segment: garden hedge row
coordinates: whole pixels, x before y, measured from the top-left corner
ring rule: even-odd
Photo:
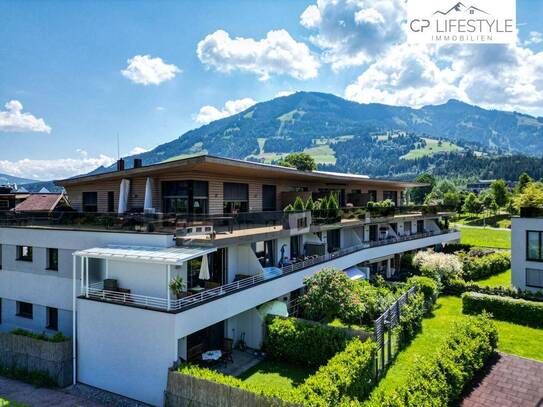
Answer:
[[[263,348],[264,350],[271,359],[312,367],[318,367],[324,364],[337,353],[343,350],[347,344],[348,338],[344,331],[325,325],[301,319],[277,317],[269,316],[266,321],[267,323],[267,333]]]
[[[534,301],[543,302],[543,291],[541,290],[534,292],[527,290],[519,290],[512,288],[500,286],[496,287],[480,286],[471,282],[466,282],[460,279],[455,279],[448,281],[444,288],[444,293],[450,295],[454,295],[458,296],[465,292],[477,292],[485,294],[524,299],[530,301]]]
[[[464,280],[478,280],[486,278],[490,276],[498,274],[507,270],[511,267],[511,255],[507,252],[498,252],[478,257],[476,256],[466,256],[463,261],[463,276]]]
[[[304,405],[320,407],[348,404],[349,400],[364,399],[371,391],[375,383],[375,356],[378,344],[371,340],[362,342],[357,338],[353,338],[347,345],[345,350],[335,355],[327,364],[323,366],[313,375],[309,377],[299,388]]]
[[[484,365],[494,352],[497,344],[497,331],[495,326],[488,316],[484,315],[457,323],[441,348],[435,354],[421,358],[409,373],[407,382],[400,385],[396,389],[376,391],[368,401],[364,403],[364,407],[417,407],[424,406],[443,407],[453,405],[458,401],[465,386]]]
[[[408,303],[402,306],[398,328],[401,340],[400,343],[404,346],[408,344],[422,329],[422,322],[426,309],[424,294],[420,292],[410,297]]]
[[[407,281],[407,287],[417,286],[418,291],[422,293],[426,302],[435,302],[439,294],[439,289],[437,281],[429,277],[421,276],[412,276]]]
[[[478,314],[484,311],[491,313],[495,319],[506,321],[538,328],[543,328],[543,303],[539,302],[532,302],[524,300],[484,294],[479,293],[467,292],[462,295],[463,313],[468,314]]]

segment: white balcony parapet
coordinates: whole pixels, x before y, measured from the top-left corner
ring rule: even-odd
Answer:
[[[267,281],[291,274],[318,264],[322,264],[341,257],[366,249],[436,236],[457,232],[451,229],[438,232],[427,232],[393,238],[380,241],[369,242],[353,246],[320,256],[316,256],[305,260],[278,268],[266,268],[262,273],[195,294],[179,299],[168,299],[128,293],[104,290],[102,282],[89,284],[87,292],[81,290],[81,295],[91,299],[110,301],[117,304],[136,306],[172,312],[180,312],[239,291],[252,287]]]

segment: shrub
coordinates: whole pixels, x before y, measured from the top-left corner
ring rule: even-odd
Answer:
[[[338,352],[344,349],[348,339],[346,334],[341,330],[321,324],[294,318],[268,317],[267,321],[267,334],[265,339],[263,348],[271,359],[313,367],[317,367],[323,365],[334,355]]]
[[[462,294],[463,313],[468,314],[478,314],[484,311],[491,313],[495,319],[506,321],[538,328],[543,328],[543,303],[539,302],[532,302],[520,299],[516,299],[491,295],[469,292]]]
[[[27,370],[15,367],[16,366],[8,366],[0,365],[0,375],[3,376],[28,383],[33,385],[36,387],[55,387],[57,386],[54,380],[50,378],[47,372],[38,370]]]
[[[227,375],[214,370],[186,363],[180,366],[177,371],[180,373],[202,379],[249,391],[270,398],[277,398],[283,401],[295,403],[300,403],[300,398],[297,389],[286,389],[282,390],[278,388],[259,386],[243,381],[233,376]]]
[[[313,210],[315,206],[313,200],[311,196],[310,195],[305,204],[305,210],[310,211],[312,211]]]
[[[362,311],[358,316],[358,321],[362,323],[370,323],[373,321],[389,307],[396,299],[393,293],[386,283],[379,281],[383,279],[378,277],[377,280],[377,285],[372,285],[366,280],[359,280],[353,283],[354,287],[354,296],[363,306],[358,308]]]
[[[465,257],[463,264],[463,278],[466,280],[480,280],[505,271],[511,267],[511,257],[509,253],[505,252],[497,252],[491,254],[480,256],[482,257]]]
[[[294,208],[292,204],[290,204],[286,206],[283,210],[285,212],[294,212]]]
[[[457,256],[443,253],[436,253],[432,251],[419,251],[413,258],[413,265],[418,269],[419,269],[422,275],[433,278],[445,284],[447,281],[459,276],[462,274],[462,264]]]
[[[306,292],[300,301],[303,311],[304,317],[316,321],[324,320],[328,322],[338,318],[349,324],[358,324],[365,308],[363,303],[360,298],[355,295],[353,283],[346,274],[337,269],[327,268],[305,279]]]
[[[374,385],[375,369],[374,363],[377,344],[371,340],[362,342],[357,338],[353,338],[347,345],[345,350],[335,355],[327,364],[323,366],[313,375],[307,378],[305,382],[300,386],[299,390],[304,400],[303,404],[311,406],[336,406],[340,404],[346,404],[351,400],[356,403],[356,399],[363,399],[369,394]]]
[[[407,383],[392,390],[375,392],[370,399],[364,405],[368,407],[397,407],[446,406],[455,405],[459,398],[465,386],[484,365],[493,353],[497,344],[497,331],[495,326],[488,316],[484,315],[457,323],[441,348],[431,356],[422,357],[408,374],[409,378]]]
[[[453,279],[448,282],[444,289],[444,293],[448,295],[460,295],[465,292],[477,292],[485,294],[502,296],[503,297],[519,298],[531,301],[536,301],[540,302],[543,301],[543,291],[541,290],[535,292],[528,290],[517,290],[519,289],[500,286],[495,287],[481,286],[471,282],[468,283],[461,279]]]
[[[402,344],[408,344],[422,329],[422,322],[425,311],[425,305],[424,296],[422,293],[418,293],[413,296],[410,296],[408,303],[402,306],[400,316],[400,320],[398,328]]]
[[[293,209],[296,211],[303,211],[305,210],[305,206],[303,201],[298,195],[295,200],[293,205]]]
[[[17,335],[23,336],[30,337],[34,339],[46,341],[51,342],[61,342],[69,340],[70,338],[65,336],[60,332],[50,336],[44,333],[40,333],[40,334],[29,331],[21,328],[18,328],[11,331],[12,334]]]
[[[408,279],[407,282],[408,287],[417,286],[417,289],[424,295],[425,303],[434,302],[439,294],[439,289],[438,285],[434,279],[428,277],[420,276],[413,276]]]
[[[468,244],[454,243],[448,243],[439,251],[446,254],[454,254],[461,251],[464,252],[468,252],[472,249],[472,245]]]

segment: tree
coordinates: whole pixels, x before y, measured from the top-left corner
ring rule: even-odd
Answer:
[[[543,183],[539,182],[532,182],[525,186],[525,187],[522,193],[521,193],[514,198],[515,206],[519,209],[523,207],[543,208]]]
[[[502,179],[498,179],[491,184],[491,189],[493,193],[496,204],[500,207],[505,207],[509,199],[509,191],[507,183]]]
[[[466,198],[463,206],[462,209],[464,212],[473,213],[478,213],[481,211],[482,207],[481,203],[478,198],[474,193],[470,193]]]
[[[497,204],[495,200],[493,200],[490,205],[489,210],[491,210],[494,216],[496,216],[499,209],[499,205]]]
[[[278,161],[278,165],[295,168],[302,171],[311,171],[316,170],[317,167],[315,161],[309,154],[305,153],[291,153],[286,156]]]
[[[416,182],[430,184],[427,186],[412,188],[409,192],[410,199],[416,204],[423,204],[427,195],[432,191],[436,183],[435,177],[430,174],[426,173],[422,174],[415,179]]]
[[[527,185],[533,181],[533,179],[525,172],[523,172],[519,177],[515,190],[516,193],[522,193]]]
[[[460,202],[460,197],[459,193],[455,192],[447,192],[444,194],[443,201],[443,205],[447,206],[448,207],[452,207],[456,208],[459,206]]]

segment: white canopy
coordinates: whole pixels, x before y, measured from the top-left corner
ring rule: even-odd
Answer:
[[[122,214],[126,212],[128,208],[128,199],[129,195],[130,181],[127,179],[122,179],[120,186],[119,198],[118,205],[118,214]]]
[[[216,251],[216,248],[204,247],[164,247],[142,246],[109,245],[105,247],[98,247],[75,252],[74,255],[92,258],[98,258],[114,260],[132,261],[170,265],[180,265],[185,262],[192,259],[203,256]]]
[[[204,280],[209,280],[210,278],[209,268],[207,255],[203,255],[199,274],[199,279]]]
[[[364,267],[360,268],[356,267],[353,266],[343,271],[351,280],[363,279],[367,279],[367,281],[370,277],[370,271],[368,267]]]
[[[268,315],[275,315],[287,317],[289,315],[288,312],[287,304],[281,301],[276,300],[272,300],[256,308],[261,318],[264,319]]]
[[[144,212],[147,213],[153,213],[154,211],[152,200],[153,183],[152,178],[148,177],[146,180],[145,194],[144,199]]]

